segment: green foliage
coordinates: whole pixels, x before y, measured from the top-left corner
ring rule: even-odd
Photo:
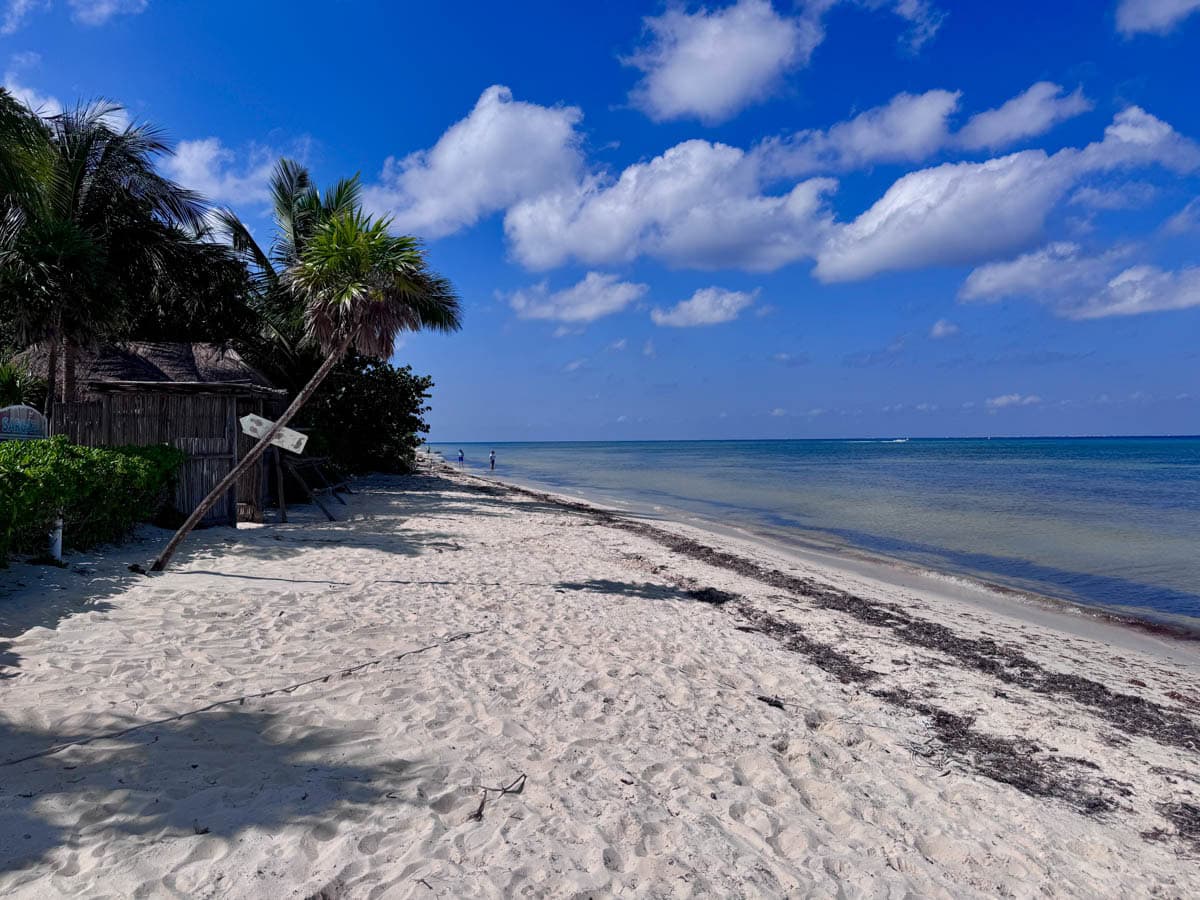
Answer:
[[[0,88],[0,347],[24,348],[42,341],[62,342],[63,348],[117,340],[223,341],[240,337],[239,330],[254,331],[257,324],[247,301],[252,289],[245,265],[230,249],[208,240],[207,209],[199,196],[162,176],[160,162],[171,151],[159,130],[145,123],[114,126],[115,106],[103,102],[84,104],[53,117],[40,119]]]
[[[151,519],[167,501],[176,474],[185,457],[182,451],[167,446],[127,447],[111,449],[89,448],[69,443],[62,435],[43,440],[0,442],[0,566],[5,565],[10,551],[36,552],[41,550],[60,510],[64,520],[64,541],[69,547],[82,548],[124,536],[136,522]]]
[[[349,472],[404,472],[413,469],[416,450],[429,427],[422,417],[430,408],[426,405],[433,382],[429,376],[415,375],[410,367],[397,368],[387,363],[359,356],[348,356],[334,370],[305,409],[304,418],[310,429],[309,455],[328,455],[336,465]]]
[[[422,246],[414,237],[390,234],[390,220],[373,218],[360,211],[338,214],[315,229],[297,263],[287,273],[286,282],[304,306],[307,335],[327,353],[350,337],[357,353],[384,359],[391,355],[397,335],[403,331],[432,330],[451,332],[461,327],[461,304],[450,281],[429,271]]]
[[[47,388],[44,381],[35,377],[25,369],[9,361],[0,361],[0,407],[24,404],[40,408]]]

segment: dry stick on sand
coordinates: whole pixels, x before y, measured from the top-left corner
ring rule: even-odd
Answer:
[[[484,809],[490,792],[496,793],[500,796],[511,793],[522,793],[526,779],[526,774],[522,773],[507,786],[497,788],[483,787],[479,806],[469,817],[469,821],[482,821]]]

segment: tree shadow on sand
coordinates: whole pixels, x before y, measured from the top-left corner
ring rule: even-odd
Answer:
[[[122,588],[103,579],[96,586],[96,595],[82,598],[69,592],[60,593],[48,591],[16,597],[0,598],[0,681],[14,677],[22,657],[13,648],[12,640],[33,628],[39,627],[53,629],[62,621],[76,614],[92,612],[107,612],[113,608],[112,604],[97,598],[108,593],[119,593]]]
[[[236,707],[185,717],[117,738],[100,740],[13,765],[7,761],[43,751],[56,743],[87,735],[52,735],[0,723],[0,875],[33,866],[51,853],[62,858],[55,870],[73,867],[75,852],[92,838],[135,837],[137,846],[160,842],[201,839],[205,835],[229,839],[250,828],[273,832],[286,825],[311,825],[318,837],[332,837],[338,820],[353,815],[354,808],[415,798],[414,780],[430,775],[428,767],[403,758],[368,767],[333,761],[344,755],[342,747],[361,746],[361,736],[325,727],[305,727],[272,712]]]

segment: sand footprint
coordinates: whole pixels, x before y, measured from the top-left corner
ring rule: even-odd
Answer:
[[[360,853],[370,856],[377,852],[386,834],[385,832],[374,832],[363,837],[358,843],[357,848]]]

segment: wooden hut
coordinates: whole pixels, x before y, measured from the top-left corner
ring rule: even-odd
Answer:
[[[180,512],[189,513],[232,468],[254,441],[241,432],[239,418],[250,413],[261,415],[285,395],[231,349],[209,344],[132,342],[79,352],[76,365],[77,399],[53,404],[49,433],[66,435],[71,441],[88,446],[169,444],[186,452],[187,459],[177,485],[175,503]],[[262,521],[263,466],[252,467],[223,501],[216,504],[202,524],[232,524],[238,521]],[[38,375],[46,376],[48,364],[45,352],[27,351],[22,360]]]

